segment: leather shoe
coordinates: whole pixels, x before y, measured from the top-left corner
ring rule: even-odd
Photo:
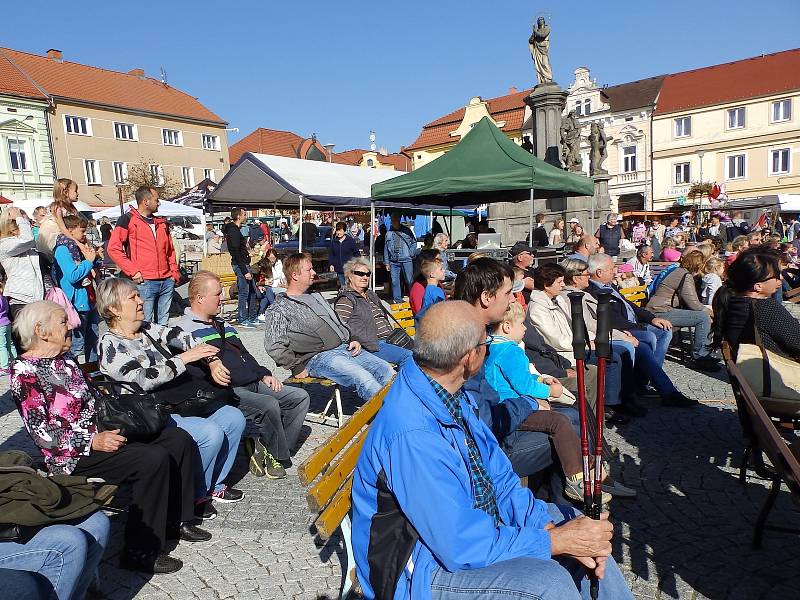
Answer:
[[[671,407],[676,407],[685,408],[695,406],[699,404],[697,400],[689,398],[680,392],[674,392],[662,400],[662,406]]]
[[[631,398],[624,399],[618,409],[625,414],[634,417],[642,417],[646,415],[649,410],[634,398],[630,397]]]
[[[697,369],[704,372],[715,372],[719,370],[721,365],[719,361],[713,357],[709,355],[710,356],[704,356],[693,361],[692,366]]]
[[[210,540],[212,537],[211,533],[202,529],[195,525],[183,523],[180,528],[179,540],[187,542],[201,542]]]
[[[609,425],[621,425],[626,424],[630,422],[630,418],[618,410],[616,408],[610,408],[606,411],[605,418],[605,422]]]

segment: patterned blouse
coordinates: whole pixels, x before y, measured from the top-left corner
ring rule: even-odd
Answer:
[[[166,348],[177,353],[187,350],[196,344],[191,334],[178,327],[170,327],[144,322],[136,339],[123,338],[109,330],[101,336],[98,347],[99,366],[101,371],[112,380],[136,383],[145,391],[152,391],[172,380],[186,371],[186,366],[180,358],[166,358],[153,344],[144,332],[160,343]]]
[[[54,358],[18,358],[11,365],[11,392],[26,428],[35,443],[40,449],[51,474],[71,474],[80,457],[89,455],[92,440],[97,431],[95,420],[95,397],[80,368],[73,358],[64,355]]]

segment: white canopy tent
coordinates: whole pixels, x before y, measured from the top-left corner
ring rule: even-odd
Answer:
[[[371,196],[371,186],[406,173],[388,169],[376,169],[262,154],[245,153],[220,182],[210,196],[211,205],[246,207],[259,207],[298,206],[302,220],[303,211],[307,208],[334,207],[358,207],[371,209],[371,223],[375,222],[375,202]],[[374,235],[370,235],[370,254],[374,270]],[[299,233],[298,245],[302,249],[302,226]]]
[[[25,211],[30,216],[32,216],[34,209],[40,206],[49,207],[53,200],[52,196],[47,197],[31,198],[25,199],[15,196],[10,196],[9,199],[12,200],[12,205]],[[73,203],[81,213],[90,213],[96,209],[83,202],[79,200]]]
[[[196,208],[186,205],[162,200],[159,204],[157,215],[162,217],[181,216],[195,216],[204,220],[204,214],[202,209]],[[118,219],[121,215],[119,206],[113,206],[93,213],[93,218],[97,220],[103,217],[111,219]],[[129,212],[131,208],[136,207],[136,201],[130,201],[122,205],[124,212]]]

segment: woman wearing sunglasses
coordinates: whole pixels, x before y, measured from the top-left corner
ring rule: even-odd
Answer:
[[[386,342],[393,329],[379,298],[369,287],[372,273],[368,260],[363,257],[355,257],[344,264],[345,285],[340,291],[333,308],[352,333],[352,338],[360,343],[362,347],[381,359],[399,366],[411,358],[412,354],[410,350]]]

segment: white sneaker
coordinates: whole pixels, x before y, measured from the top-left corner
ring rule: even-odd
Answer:
[[[265,313],[258,316],[257,319],[260,322],[264,322],[266,321],[266,317]]]

